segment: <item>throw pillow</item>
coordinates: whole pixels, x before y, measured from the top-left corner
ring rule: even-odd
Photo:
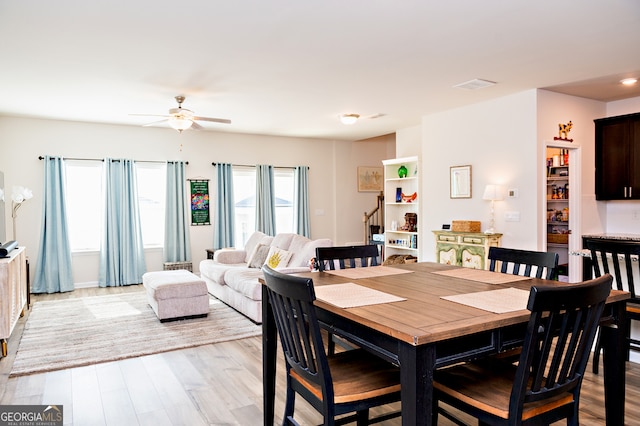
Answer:
[[[292,252],[275,247],[270,247],[265,263],[267,265],[274,269],[278,268],[282,268],[287,266],[293,254]]]
[[[261,244],[257,244],[251,255],[247,264],[248,268],[261,268],[265,262],[269,253],[270,247],[269,245]]]

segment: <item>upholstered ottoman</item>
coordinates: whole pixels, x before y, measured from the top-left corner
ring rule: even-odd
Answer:
[[[147,293],[148,302],[161,322],[178,319],[188,318],[203,317],[209,313],[209,296],[205,282],[193,273],[185,270],[166,270],[162,271],[147,272],[143,276],[143,284]]]

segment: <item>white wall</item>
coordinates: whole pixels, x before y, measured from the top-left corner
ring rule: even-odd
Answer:
[[[388,158],[402,158],[416,156],[420,159],[422,146],[422,126],[419,125],[408,128],[397,130],[396,135],[396,155]]]
[[[519,198],[495,202],[495,230],[503,234],[503,246],[536,249],[537,198],[536,161],[537,155],[536,92],[532,90],[498,99],[423,117],[422,130],[422,202],[421,254],[423,260],[435,261],[435,241],[432,232],[453,220],[481,220],[483,230],[488,227],[490,219],[490,203],[481,199],[486,184],[496,184],[519,190]],[[449,180],[450,166],[472,165],[472,199],[450,199]],[[507,210],[520,212],[520,222],[504,222],[504,214]]]
[[[395,135],[392,134],[350,143],[334,144],[333,169],[334,188],[336,200],[332,216],[335,220],[335,241],[338,245],[353,244],[361,244],[365,242],[363,217],[365,212],[369,212],[377,206],[377,199],[378,193],[372,192],[357,192],[357,166],[383,167],[381,161],[387,158],[392,158],[395,150]]]
[[[362,214],[375,206],[375,193],[357,193],[356,168],[360,165],[379,165],[395,151],[395,140],[392,136],[368,141],[354,142],[213,132],[207,131],[178,133],[169,129],[70,122],[9,117],[0,117],[0,169],[5,173],[5,187],[10,191],[13,185],[23,185],[33,190],[34,198],[23,205],[19,211],[17,226],[17,235],[20,245],[26,246],[33,273],[37,259],[41,222],[43,166],[37,156],[50,155],[77,158],[128,158],[136,160],[188,160],[187,177],[215,179],[215,170],[211,162],[226,162],[236,164],[271,164],[275,166],[306,165],[310,167],[311,238],[332,238],[336,244],[362,239]],[[73,256],[74,279],[76,283],[96,282],[98,273],[98,253],[87,253]],[[206,256],[205,249],[213,246],[213,226],[191,227],[191,239],[194,270]],[[157,250],[147,252],[147,270],[162,270],[162,252]],[[11,237],[10,201],[6,207],[8,237]],[[215,186],[210,185],[210,191],[214,197]]]
[[[539,89],[538,94],[538,119],[540,179],[541,191],[539,191],[540,217],[538,241],[540,247],[544,248],[543,243],[546,232],[545,191],[541,189],[546,185],[545,148],[547,143],[553,143],[553,138],[558,136],[559,130],[558,124],[571,121],[573,126],[567,137],[574,141],[567,144],[571,149],[571,172],[572,180],[570,186],[570,221],[572,233],[569,238],[569,253],[583,248],[581,236],[587,233],[604,233],[606,217],[605,205],[595,201],[595,130],[594,119],[603,116],[606,107],[606,103],[578,97],[564,95]],[[582,259],[577,256],[567,256],[569,265],[569,281],[574,282],[582,281]]]
[[[581,223],[574,232],[578,237],[582,234],[608,232],[640,233],[640,222],[636,219],[640,210],[640,201],[595,202],[594,118],[640,112],[640,98],[607,103],[541,90],[533,90],[465,107],[446,111],[424,117],[421,130],[422,196],[421,260],[435,260],[435,243],[431,231],[453,220],[480,220],[484,230],[488,225],[490,218],[490,204],[481,198],[485,184],[493,183],[502,185],[506,189],[518,189],[520,196],[495,203],[496,231],[503,233],[503,245],[527,249],[543,249],[543,236],[546,231],[543,221],[544,152],[542,148],[558,134],[558,124],[572,121],[573,127],[569,136],[573,138],[581,168],[580,191]],[[472,164],[472,198],[451,200],[449,196],[449,166]],[[403,141],[412,139],[412,129],[408,129],[408,138],[398,132],[397,149],[407,149]],[[506,211],[520,212],[520,222],[506,222],[503,217]]]

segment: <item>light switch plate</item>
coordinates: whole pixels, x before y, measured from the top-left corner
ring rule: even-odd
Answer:
[[[519,222],[520,220],[520,212],[516,211],[507,211],[509,212],[505,212],[504,217],[506,222]]]

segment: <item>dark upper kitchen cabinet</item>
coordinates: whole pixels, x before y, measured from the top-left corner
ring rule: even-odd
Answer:
[[[595,124],[595,160],[596,164],[595,177],[596,200],[619,200],[640,199],[640,113],[626,115],[593,120]]]

